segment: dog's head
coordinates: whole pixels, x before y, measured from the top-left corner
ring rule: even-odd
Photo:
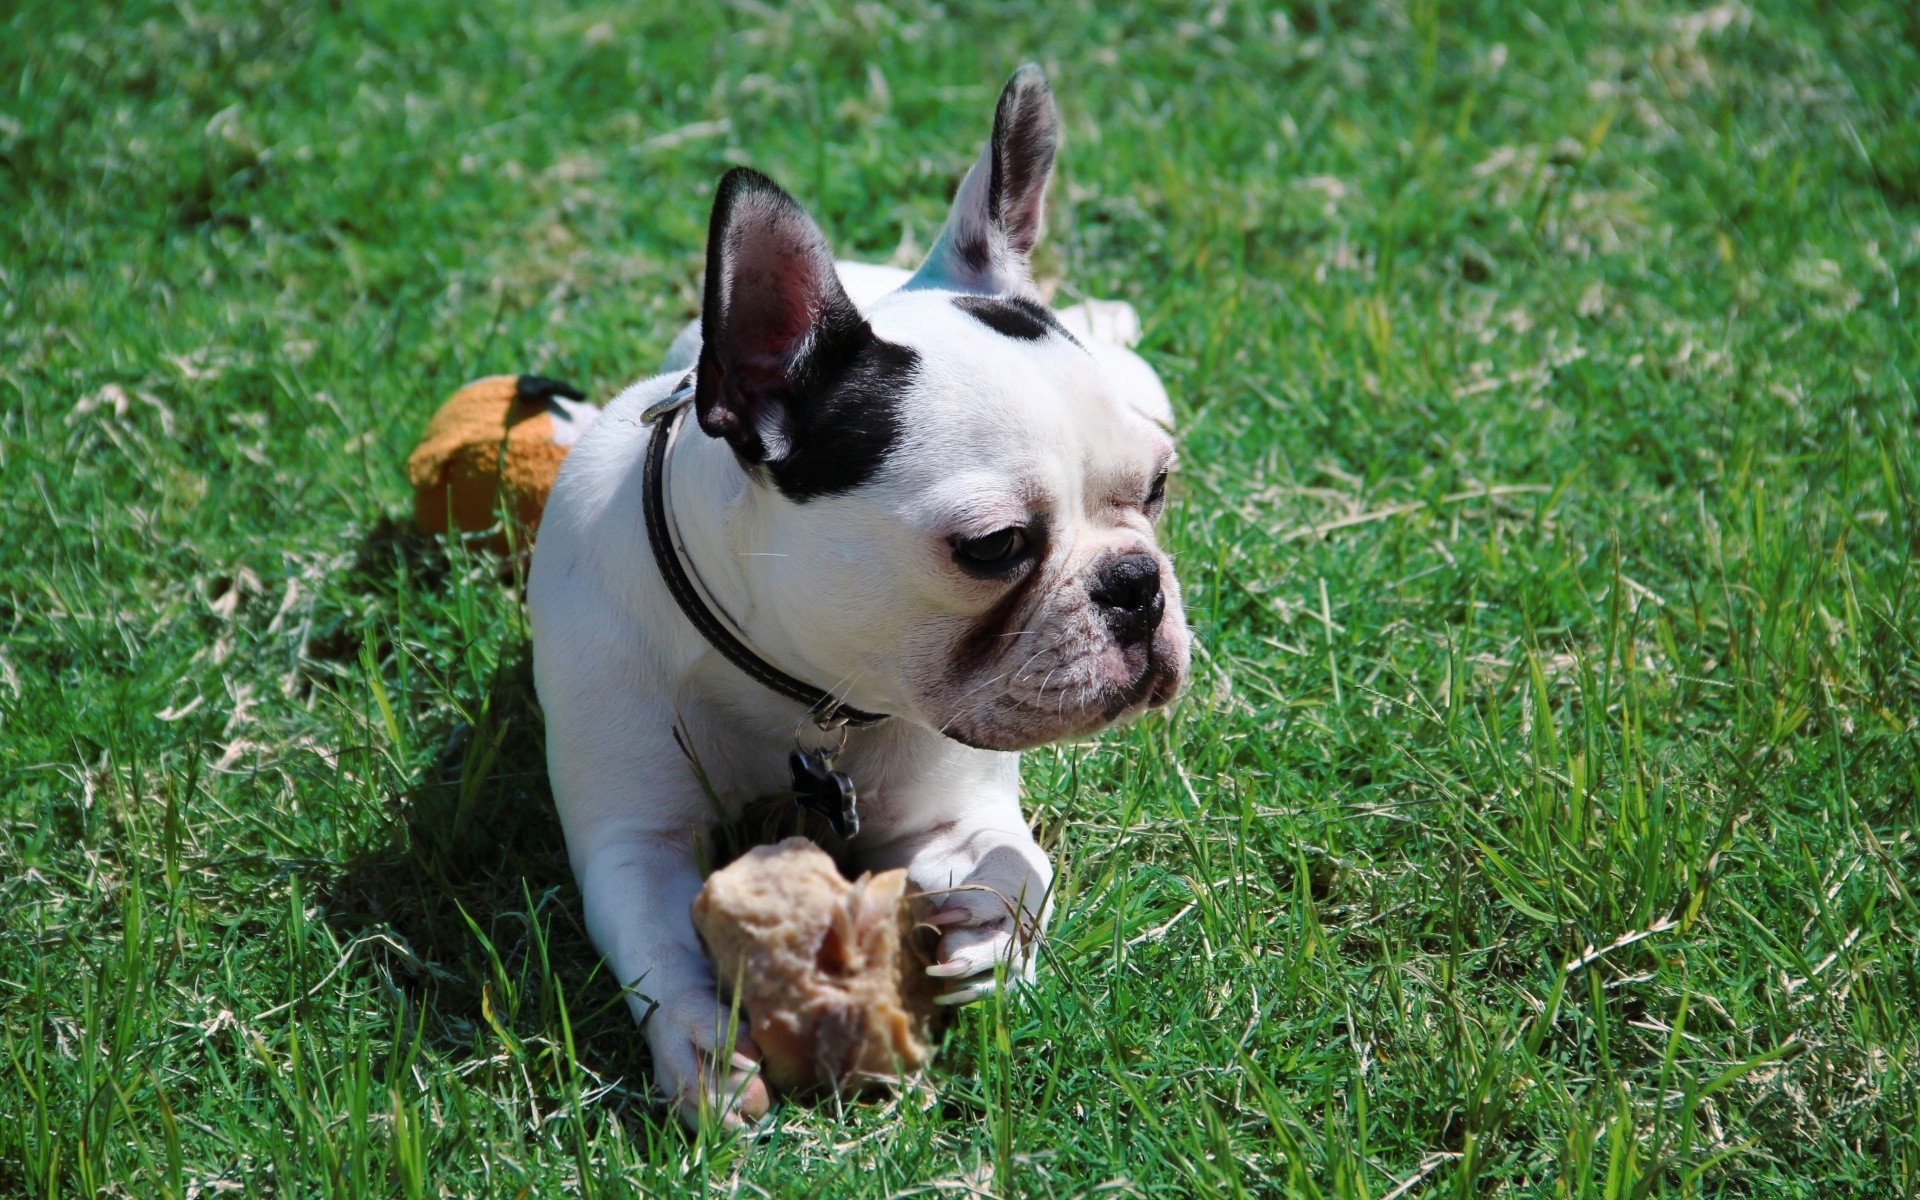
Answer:
[[[1187,675],[1189,644],[1177,581],[1154,533],[1175,448],[1169,436],[1039,299],[1027,259],[1038,235],[1058,137],[1059,118],[1044,76],[1027,66],[1002,91],[989,146],[961,184],[942,236],[912,281],[862,314],[845,293],[823,236],[801,206],[759,173],[736,169],[721,181],[710,228],[696,406],[701,429],[728,443],[752,479],[755,543],[776,548],[754,601],[756,631],[772,626],[783,644],[764,646],[856,705],[912,718],[970,745],[1011,750],[1092,731],[1170,700]]]

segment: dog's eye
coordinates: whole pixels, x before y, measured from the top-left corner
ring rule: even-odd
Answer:
[[[1164,501],[1167,478],[1167,472],[1163,470],[1155,478],[1151,485],[1143,506],[1150,511],[1156,510]]]
[[[994,572],[1005,570],[1020,561],[1026,554],[1030,545],[1029,535],[1023,527],[1010,526],[976,538],[957,538],[952,542],[956,561],[963,567],[977,571]]]

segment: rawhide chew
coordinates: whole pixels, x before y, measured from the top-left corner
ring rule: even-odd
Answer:
[[[911,941],[912,920],[905,871],[893,870],[846,882],[827,853],[806,839],[797,837],[753,850],[709,878],[692,906],[693,921],[709,952],[721,989],[738,997],[743,1022],[762,1053],[762,1074],[776,1089],[787,1092],[892,1081],[926,1063],[930,1050],[935,990]]]

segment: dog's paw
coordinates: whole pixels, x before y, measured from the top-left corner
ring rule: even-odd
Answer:
[[[1003,978],[1009,986],[1034,981],[1038,919],[1023,906],[1021,898],[985,884],[967,884],[935,898],[937,906],[921,920],[939,931],[936,962],[926,968],[928,976],[952,982],[952,987],[935,998],[937,1005],[965,1005],[995,992]]]
[[[656,1084],[689,1128],[698,1129],[704,1118],[732,1130],[765,1115],[770,1105],[769,1093],[759,1074],[759,1052],[747,1032],[743,1017],[738,1019],[709,992],[662,1003],[648,1018],[648,1039],[653,1053]]]

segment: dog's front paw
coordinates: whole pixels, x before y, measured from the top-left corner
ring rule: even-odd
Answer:
[[[1001,977],[1010,985],[1034,981],[1039,919],[1033,910],[1039,907],[1039,898],[1023,897],[991,884],[970,882],[936,898],[937,907],[921,922],[940,930],[935,963],[927,967],[928,975],[954,984],[934,1001],[942,1005],[962,1005],[995,992]]]
[[[709,991],[662,1002],[647,1019],[647,1033],[653,1055],[656,1084],[689,1128],[698,1129],[703,1119],[715,1120],[725,1128],[737,1128],[766,1114],[770,1103],[767,1087],[759,1077],[759,1052],[747,1032],[743,1015],[738,1019]]]

